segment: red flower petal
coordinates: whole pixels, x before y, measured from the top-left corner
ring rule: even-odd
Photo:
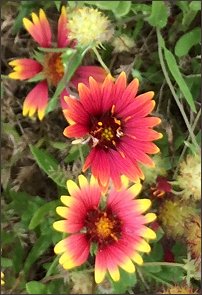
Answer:
[[[70,40],[68,38],[68,31],[67,24],[68,22],[67,18],[67,14],[65,6],[62,6],[61,11],[61,13],[58,22],[57,42],[59,48],[63,48],[67,47],[70,42]]]
[[[36,61],[32,59],[24,58],[20,59],[17,59],[10,62],[9,63],[10,66],[12,66],[14,71],[8,75],[10,78],[15,79],[23,80],[28,79],[33,77],[37,74],[42,71],[43,68],[41,64],[40,64]]]
[[[46,47],[44,48],[50,47],[51,43],[51,32],[50,25],[43,10],[41,8],[39,12],[39,17],[34,13],[32,13],[32,22],[28,19],[27,18],[23,18],[23,23],[26,29],[37,43],[42,47]]]
[[[25,116],[27,115],[31,117],[38,111],[38,116],[40,120],[42,120],[45,114],[45,110],[47,106],[48,100],[48,86],[46,81],[41,81],[43,82],[38,83],[29,93],[25,99],[24,103],[23,104],[23,115]]]

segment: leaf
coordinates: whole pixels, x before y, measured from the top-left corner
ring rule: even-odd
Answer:
[[[63,77],[58,84],[58,85],[53,96],[50,100],[46,109],[46,114],[54,110],[57,104],[58,98],[61,93],[65,87],[71,79],[79,65],[80,65],[83,58],[86,52],[89,48],[85,48],[81,47],[83,48],[77,48],[77,51],[74,51],[72,54],[66,69],[65,68],[65,73]]]
[[[193,11],[200,11],[201,9],[201,1],[191,1],[191,3],[189,3],[189,8]]]
[[[1,267],[3,268],[12,267],[13,266],[13,262],[12,259],[7,258],[3,257],[1,257]]]
[[[149,23],[150,25],[161,29],[166,26],[168,17],[169,15],[168,7],[166,6],[165,2],[161,1],[152,1],[152,10],[151,15],[147,18],[146,19]]]
[[[128,273],[121,269],[120,270],[120,280],[117,282],[115,282],[111,280],[113,289],[113,294],[125,294],[126,291],[130,288],[135,286],[137,282],[136,273],[131,273],[133,274]]]
[[[120,1],[82,1],[86,4],[92,5],[96,5],[97,7],[102,9],[105,10],[112,10],[114,9],[119,5]]]
[[[47,235],[43,235],[39,237],[39,238],[35,243],[32,248],[27,257],[24,266],[24,271],[27,276],[28,274],[28,273],[30,269],[33,264],[40,256],[44,254],[44,253],[49,247],[52,243],[51,239]]]
[[[188,54],[189,50],[195,45],[200,44],[200,39],[201,32],[199,27],[198,27],[196,28],[195,28],[191,31],[187,33],[180,37],[180,38],[177,42],[175,46],[175,54],[179,57],[181,57],[187,54]]]
[[[71,147],[67,156],[64,160],[65,163],[70,163],[74,161],[80,157],[79,149],[78,145],[72,145],[72,147]],[[81,150],[83,154],[84,158],[86,156],[89,150],[89,149],[88,145],[81,145]]]
[[[55,211],[55,209],[58,204],[58,200],[54,201],[52,201],[45,204],[36,211],[33,216],[30,222],[29,226],[29,230],[32,230],[40,224],[45,219],[45,215],[52,211]]]
[[[46,294],[46,285],[45,285],[40,282],[35,281],[31,281],[27,283],[26,284],[26,290],[28,294]]]
[[[64,181],[61,180],[61,173],[65,176],[63,172],[60,168],[59,163],[49,154],[44,150],[42,149],[40,149],[35,146],[29,145],[30,147],[31,152],[34,157],[34,158],[41,169],[58,185],[62,187],[65,187],[65,185]],[[59,177],[57,177],[57,173]]]
[[[113,13],[116,15],[114,16],[121,17],[122,17],[128,14],[130,10],[131,6],[131,1],[120,1],[120,2],[116,8],[113,8]]]
[[[164,53],[167,64],[170,71],[173,77],[177,83],[185,99],[191,108],[193,112],[196,112],[196,110],[193,98],[191,93],[187,85],[180,72],[175,58],[173,54],[165,47],[164,48]]]
[[[43,72],[41,72],[37,74],[32,78],[28,79],[27,82],[37,82],[45,79],[45,76]]]

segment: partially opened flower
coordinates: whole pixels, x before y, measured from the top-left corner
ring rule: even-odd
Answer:
[[[38,60],[25,58],[17,59],[10,62],[9,65],[13,67],[13,72],[9,74],[9,77],[13,79],[25,80],[37,77],[40,74],[41,81],[31,90],[25,99],[23,106],[23,116],[29,115],[31,118],[37,111],[40,121],[44,117],[48,102],[48,91],[49,87],[56,87],[61,79],[63,78],[64,72],[64,66],[62,60],[62,49],[66,47],[74,47],[74,45],[68,38],[69,31],[67,25],[68,23],[66,11],[65,7],[63,5],[58,22],[57,41],[57,48],[61,48],[61,52],[54,52],[40,53]],[[32,13],[32,22],[26,18],[23,19],[24,26],[36,42],[43,48],[52,48],[52,35],[50,25],[44,12],[41,8],[38,16],[34,13]],[[79,81],[80,82],[86,83],[88,75],[93,75],[99,82],[103,82],[107,72],[100,67],[94,66],[81,66],[75,73],[70,82],[69,86],[76,88]],[[64,95],[68,95],[67,90],[64,90],[60,96],[62,107],[65,105],[63,99]],[[35,58],[37,59],[37,53]]]
[[[92,176],[89,182],[83,175],[79,175],[79,186],[71,180],[67,180],[67,186],[70,196],[62,196],[61,201],[65,206],[57,207],[57,213],[65,219],[54,222],[53,227],[57,230],[69,234],[69,236],[61,241],[55,246],[54,250],[56,254],[62,254],[59,260],[64,269],[71,269],[86,262],[92,249],[95,255],[95,280],[97,284],[103,281],[106,273],[108,272],[114,281],[118,281],[120,277],[119,267],[130,273],[135,271],[134,263],[143,264],[142,256],[137,252],[143,252],[148,253],[150,250],[150,245],[143,239],[155,239],[156,235],[154,231],[144,225],[153,221],[157,216],[153,213],[142,214],[151,206],[151,201],[147,199],[134,199],[142,188],[140,183],[135,184],[129,188],[126,178],[120,191],[111,190],[108,196],[102,196],[100,187],[96,179]]]
[[[90,143],[92,148],[84,164],[83,171],[91,167],[93,175],[97,178],[99,183],[103,188],[107,188],[111,178],[117,190],[121,187],[121,175],[125,175],[132,181],[137,181],[144,176],[139,166],[139,162],[149,166],[154,166],[153,160],[146,154],[155,154],[160,150],[152,141],[161,138],[162,134],[153,130],[152,127],[160,123],[160,119],[156,117],[146,117],[153,110],[155,103],[152,99],[155,94],[151,91],[137,96],[138,86],[139,82],[135,78],[127,87],[126,80],[126,73],[122,72],[115,83],[111,75],[108,75],[101,86],[96,80],[91,77],[89,79],[89,88],[81,83],[78,86],[80,99],[76,100],[69,97],[65,98],[69,108],[63,112],[66,118],[71,125],[64,130],[64,135],[68,137],[73,137],[77,138],[88,137]]]
[[[156,181],[156,185],[155,183],[151,188],[152,193],[154,197],[159,198],[163,198],[167,192],[168,195],[171,192],[172,188],[171,184],[168,181],[166,177],[162,177],[158,176]]]

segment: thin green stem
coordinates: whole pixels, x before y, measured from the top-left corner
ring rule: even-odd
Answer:
[[[189,132],[190,137],[193,143],[196,147],[197,149],[201,149],[200,148],[196,140],[195,136],[191,127],[189,123],[188,119],[181,103],[175,91],[168,74],[166,68],[163,57],[162,48],[160,44],[160,39],[161,35],[159,29],[157,29],[158,47],[159,60],[160,60],[161,67],[167,83],[173,96],[178,107],[181,113],[186,125]]]
[[[99,62],[105,70],[109,73],[110,73],[110,70],[109,69],[103,61],[97,49],[95,48],[97,47],[94,47],[92,48]]]
[[[184,268],[184,264],[180,263],[164,262],[144,262],[143,266],[167,266],[176,267],[180,267]]]
[[[201,109],[200,109],[196,117],[192,126],[192,127],[193,133],[197,125],[199,119],[201,115]],[[179,158],[178,163],[180,163],[183,158],[187,148],[187,145],[184,145],[182,152]],[[177,165],[177,166],[174,173],[173,178],[175,179],[177,175],[179,169],[179,165]],[[187,139],[188,143],[190,139],[191,138],[190,133]]]

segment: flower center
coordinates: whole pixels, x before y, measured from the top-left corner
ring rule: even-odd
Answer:
[[[85,220],[86,234],[88,239],[92,242],[94,242],[98,244],[99,248],[104,248],[106,245],[111,244],[118,240],[121,236],[121,222],[117,216],[110,211],[112,210],[101,211],[98,209],[93,209],[88,212]]]
[[[51,85],[56,86],[57,86],[58,83],[62,78],[64,74],[64,68],[61,57],[61,53],[57,53],[53,52],[55,53],[48,53],[45,55],[44,68],[43,70],[48,81]]]
[[[105,148],[105,149],[109,148],[116,149],[116,146],[120,139],[123,135],[123,130],[121,120],[117,119],[114,115],[114,106],[113,104],[111,111],[104,114],[104,115],[97,117],[93,117],[91,123],[90,134],[92,135],[93,141],[93,146],[96,146],[97,144],[101,147]]]

